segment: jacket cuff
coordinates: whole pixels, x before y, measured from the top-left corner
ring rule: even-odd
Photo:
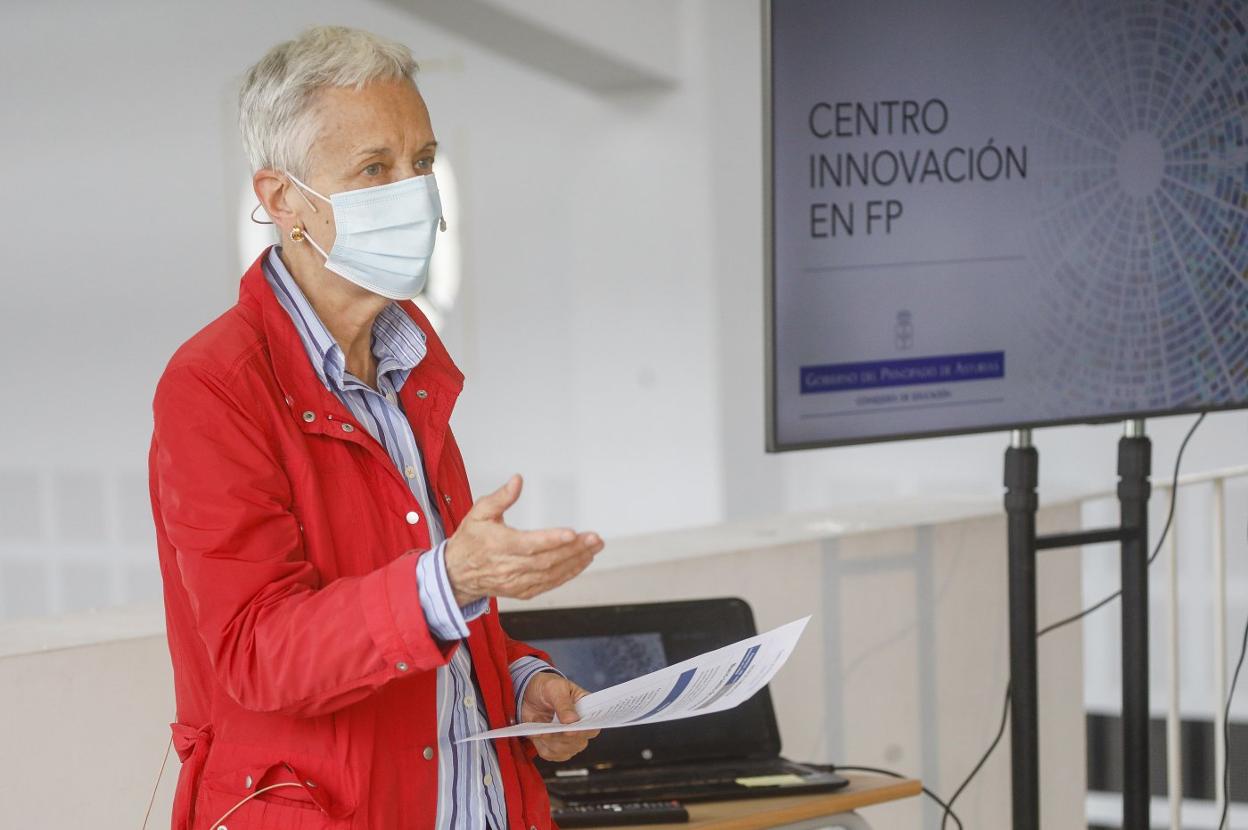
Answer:
[[[387,661],[391,672],[397,677],[418,670],[427,670],[445,664],[459,641],[446,643],[435,639],[428,625],[420,603],[418,583],[412,575],[416,559],[415,552],[407,552],[384,567],[364,577],[361,586],[361,597],[366,624],[382,658]]]

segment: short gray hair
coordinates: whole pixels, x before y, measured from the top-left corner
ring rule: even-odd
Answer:
[[[326,87],[360,87],[377,80],[413,79],[418,66],[407,46],[361,30],[338,26],[318,26],[307,29],[295,39],[275,46],[247,72],[239,93],[239,123],[245,151],[253,171],[265,168],[288,170],[299,176],[306,175],[307,158],[316,135],[315,103],[319,92]]]

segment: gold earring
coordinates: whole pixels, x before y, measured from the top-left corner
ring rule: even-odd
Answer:
[[[292,242],[299,242],[303,241],[305,237],[303,229],[299,226],[292,227],[289,233],[290,238]]]

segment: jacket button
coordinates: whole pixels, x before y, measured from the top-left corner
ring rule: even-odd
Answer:
[[[405,518],[408,524],[414,525],[418,523],[420,519],[419,513],[415,511],[410,511],[406,514]]]
[[[396,662],[395,668],[401,672],[406,672],[409,667],[407,663],[403,661]]]
[[[425,760],[432,760],[434,756],[434,749],[430,746],[426,746],[423,751],[422,755]]]
[[[416,392],[416,396],[420,399],[424,399],[428,397],[428,392],[424,389],[418,389]]]
[[[341,425],[342,430],[349,433],[353,432],[354,428],[352,424],[343,422]]]
[[[251,775],[247,775],[244,780],[245,788],[250,789],[253,785],[253,779]]]
[[[312,411],[305,411],[301,414],[304,421],[310,423],[314,421],[316,416]]]

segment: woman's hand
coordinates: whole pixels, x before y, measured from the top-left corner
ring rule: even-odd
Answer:
[[[521,720],[525,722],[551,723],[557,714],[560,723],[573,723],[580,719],[575,707],[576,701],[587,695],[587,691],[554,672],[543,671],[533,676],[526,687],[521,709]],[[540,757],[548,761],[559,762],[567,760],[585,749],[589,741],[598,735],[600,730],[590,730],[553,733],[529,736]]]
[[[557,587],[582,572],[604,546],[601,538],[592,532],[578,534],[569,529],[518,530],[503,524],[503,514],[519,497],[522,485],[521,476],[515,475],[498,490],[477,500],[447,544],[445,555],[447,574],[458,604],[463,607],[485,596],[496,596],[527,599]]]

